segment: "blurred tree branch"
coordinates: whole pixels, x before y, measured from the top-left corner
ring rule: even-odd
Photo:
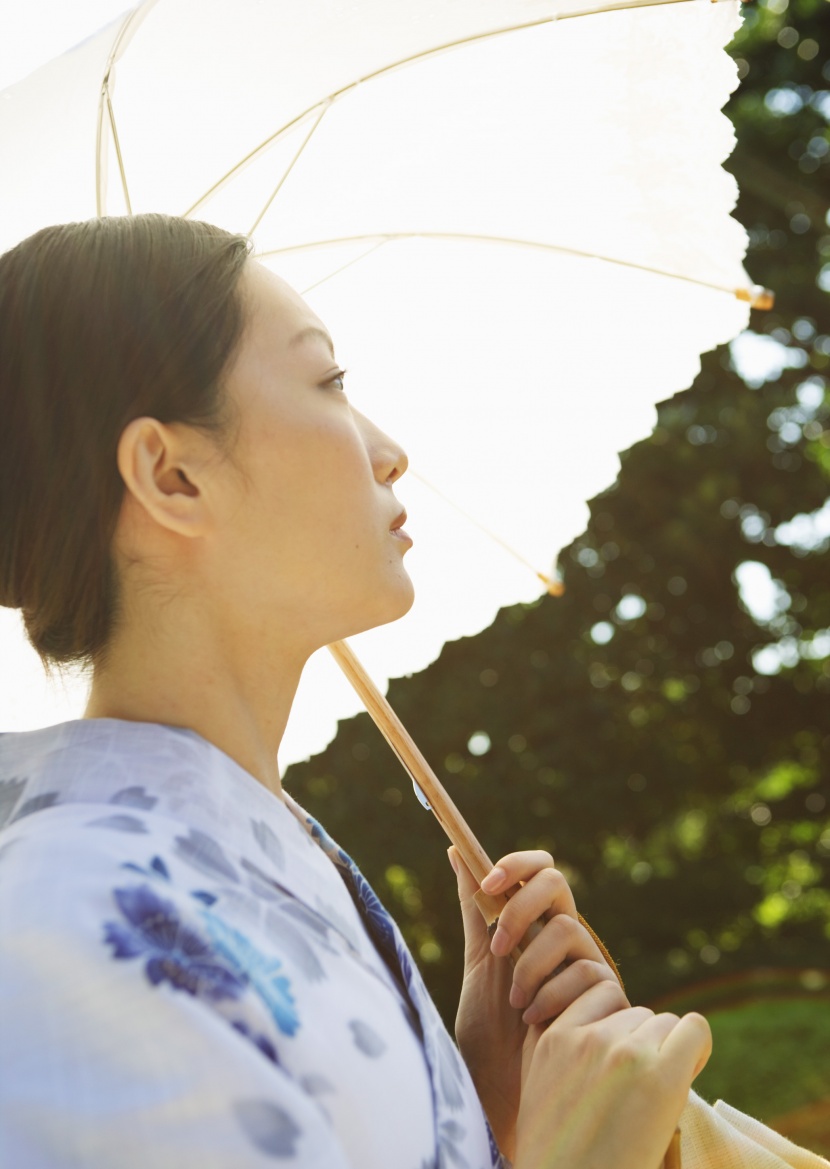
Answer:
[[[830,207],[830,202],[804,183],[798,181],[778,167],[774,167],[757,155],[745,149],[736,152],[725,166],[735,177],[742,192],[752,194],[762,202],[786,212],[787,206],[794,202],[800,203],[814,225],[824,224]]]

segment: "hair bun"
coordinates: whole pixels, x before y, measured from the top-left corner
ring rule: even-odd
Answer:
[[[219,380],[243,330],[243,309],[236,287],[250,248],[249,240],[204,223],[160,215],[103,218],[45,228],[0,257],[0,541],[0,606],[22,609],[29,640],[45,662],[91,662],[106,646],[114,626],[118,589],[110,551],[124,489],[116,464],[117,442],[126,423],[146,412],[164,422],[193,423],[222,435],[226,414]]]

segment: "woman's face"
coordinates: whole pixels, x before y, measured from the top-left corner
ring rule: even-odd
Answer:
[[[248,323],[226,377],[226,387],[241,421],[231,466],[224,464],[221,474],[227,477],[218,505],[223,586],[247,619],[263,630],[278,628],[308,650],[402,616],[412,604],[413,588],[402,562],[411,540],[399,531],[403,509],[392,488],[408,466],[404,450],[350,405],[325,327],[296,292],[261,265],[249,260],[241,281]]]

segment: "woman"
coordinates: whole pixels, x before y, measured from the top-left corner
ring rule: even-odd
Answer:
[[[0,739],[0,781],[7,826],[0,835],[3,1163],[21,1169],[63,1166],[245,1168],[282,1162],[323,1169],[498,1165],[506,1157],[519,1169],[657,1169],[711,1040],[705,1020],[632,1009],[577,916],[570,891],[547,854],[523,851],[501,859],[483,885],[491,893],[521,883],[491,941],[471,897],[478,887],[452,849],[466,933],[465,971],[457,1025],[459,1052],[446,1033],[397,930],[349,858],[280,786],[277,752],[303,664],[317,647],[403,615],[413,601],[396,484],[408,466],[404,451],[350,405],[326,329],[296,293],[249,257],[247,241],[205,225],[155,215],[46,228],[1,258],[0,603],[22,609],[30,639],[46,664],[88,663],[92,687],[84,720]],[[513,970],[506,956],[539,916],[549,922]]]

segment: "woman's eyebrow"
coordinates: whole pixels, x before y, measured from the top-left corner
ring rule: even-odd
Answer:
[[[315,337],[324,340],[330,351],[333,358],[334,356],[334,347],[332,339],[326,331],[316,326],[308,326],[296,334],[290,341],[291,346],[298,344],[311,337]]]

